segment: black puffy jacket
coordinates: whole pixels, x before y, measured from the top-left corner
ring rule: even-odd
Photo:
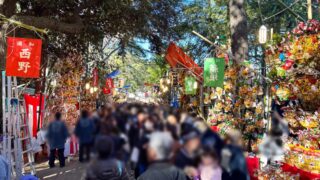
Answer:
[[[124,165],[121,161],[117,160],[118,159],[108,158],[110,159],[95,160],[89,165],[87,170],[86,173],[85,179],[88,180],[129,180],[130,178],[129,174]]]
[[[139,175],[138,180],[188,180],[188,179],[185,173],[182,171],[169,163],[162,162],[158,162],[150,165],[148,169],[140,176]]]

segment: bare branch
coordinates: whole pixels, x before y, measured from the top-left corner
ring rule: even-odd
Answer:
[[[300,20],[305,22],[306,20],[303,18],[298,14],[291,9],[290,6],[286,5],[282,0],[277,0],[278,2],[279,3],[286,8],[289,12]]]
[[[64,33],[75,34],[83,32],[85,27],[83,23],[80,21],[78,21],[74,23],[65,23],[58,20],[53,19],[48,17],[44,17],[26,16],[13,16],[12,18],[26,24],[39,28],[48,29],[51,31],[61,32]]]

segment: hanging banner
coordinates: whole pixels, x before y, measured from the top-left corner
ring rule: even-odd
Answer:
[[[115,88],[114,87],[113,79],[111,78],[107,78],[106,81],[106,88],[111,89]]]
[[[41,127],[42,129],[44,115],[45,99],[45,95],[42,95],[41,97],[42,102],[41,103],[41,114],[39,119],[40,103],[40,94],[33,95],[25,94],[24,95],[26,110],[26,112],[28,120],[29,123],[28,123],[30,130],[31,133],[33,137],[37,137],[38,126],[40,130]]]
[[[190,76],[189,76],[185,78],[185,94],[190,95],[195,95],[196,93],[196,87],[195,87],[197,82],[196,81],[194,77]]]
[[[94,68],[93,73],[93,86],[96,87],[98,86],[98,69],[96,68]]]
[[[204,84],[205,86],[214,87],[222,87],[223,89],[224,75],[225,66],[225,62],[224,58],[207,58],[204,63]]]
[[[180,65],[189,70],[196,76],[198,80],[202,81],[202,75],[203,71],[201,67],[197,66],[199,65],[195,63],[193,59],[191,59],[188,55],[184,53],[182,49],[174,43],[172,42],[170,42],[165,58],[165,60],[169,63],[171,67],[175,68],[178,65]]]
[[[109,74],[105,75],[106,78],[114,78],[120,74],[120,70],[115,70],[113,71]]]
[[[28,78],[39,78],[40,76],[41,51],[42,47],[42,40],[40,39],[34,39],[20,38],[8,37],[7,40],[7,45],[6,68],[6,75],[8,76],[12,76]]]

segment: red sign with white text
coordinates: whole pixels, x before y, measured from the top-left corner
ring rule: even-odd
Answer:
[[[39,78],[40,76],[41,51],[42,49],[42,40],[40,39],[17,38],[13,37],[8,37],[7,40],[7,46],[6,69],[6,75],[8,76],[12,76],[30,78]]]
[[[111,78],[107,78],[106,81],[106,88],[111,89],[115,88],[114,87],[113,79]]]

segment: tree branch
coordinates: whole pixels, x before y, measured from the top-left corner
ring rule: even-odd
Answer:
[[[23,23],[39,28],[48,29],[51,31],[62,32],[60,33],[77,34],[83,32],[85,27],[83,23],[80,20],[74,23],[65,23],[58,20],[53,19],[48,17],[44,17],[26,16],[13,16],[12,18]]]
[[[295,12],[287,5],[281,0],[277,0],[278,2],[279,3],[286,8],[289,12],[300,20],[304,22],[307,21],[305,19],[300,16],[300,15]]]

